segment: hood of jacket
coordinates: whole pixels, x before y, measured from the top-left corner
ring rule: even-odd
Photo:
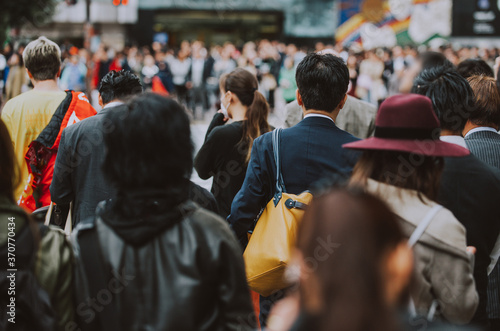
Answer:
[[[186,210],[184,202],[188,201],[188,190],[184,188],[181,189],[168,191],[162,190],[140,190],[129,192],[119,192],[116,198],[100,203],[97,208],[97,215],[109,226],[127,243],[133,246],[141,246],[160,234],[173,225],[181,221],[188,211]]]

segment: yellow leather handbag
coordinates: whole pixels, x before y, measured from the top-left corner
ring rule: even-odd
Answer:
[[[276,129],[273,133],[273,149],[277,172],[276,177],[276,193],[260,215],[243,256],[245,261],[248,285],[254,291],[266,297],[277,291],[290,285],[284,277],[285,270],[291,259],[291,250],[295,243],[298,226],[303,216],[305,209],[312,199],[312,194],[307,191],[297,195],[286,193],[280,167],[279,142],[281,129]]]

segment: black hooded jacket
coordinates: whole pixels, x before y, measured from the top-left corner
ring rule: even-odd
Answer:
[[[139,199],[135,196],[119,197],[116,202],[103,202],[99,205],[95,222],[83,223],[78,226],[73,235],[76,262],[75,281],[77,302],[76,306],[80,330],[102,330],[111,328],[117,330],[253,330],[255,320],[250,298],[241,251],[226,222],[216,215],[203,209],[189,200],[178,204],[156,194],[145,196],[142,192]],[[99,252],[89,265],[84,253],[93,250]],[[97,274],[104,274],[105,281],[95,281]],[[85,239],[91,245],[81,246]]]

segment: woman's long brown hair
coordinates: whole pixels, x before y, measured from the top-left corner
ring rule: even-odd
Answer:
[[[264,96],[258,90],[258,82],[255,76],[246,69],[238,68],[230,73],[221,77],[220,85],[226,92],[230,91],[235,94],[243,105],[248,107],[246,113],[246,119],[243,124],[243,135],[239,144],[246,152],[246,163],[249,161],[254,140],[263,134],[270,131],[270,127],[267,121],[269,113],[269,106]]]
[[[395,215],[384,202],[372,195],[355,188],[348,189],[335,189],[314,198],[305,214],[298,231],[296,246],[301,253],[304,266],[300,272],[300,287],[302,311],[313,317],[319,331],[333,330],[352,331],[393,331],[397,329],[396,313],[397,307],[391,307],[386,299],[386,258],[400,244],[404,242],[405,238]],[[311,312],[309,302],[317,300],[318,294],[321,305]],[[400,296],[404,296],[408,293],[404,288]],[[309,292],[310,288],[319,290]]]
[[[420,199],[424,202],[423,196],[435,201],[437,200],[441,176],[444,162],[442,157],[432,157],[402,152],[392,151],[382,151],[371,150],[364,151],[354,168],[351,179],[351,183],[361,187],[364,187],[368,178],[390,185],[406,189],[417,191]]]
[[[11,137],[4,122],[0,118],[0,196],[6,196],[11,202],[16,203],[16,200],[14,196],[14,191],[20,180],[19,171],[15,156]]]

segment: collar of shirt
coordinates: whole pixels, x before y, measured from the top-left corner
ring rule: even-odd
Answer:
[[[494,128],[488,127],[478,127],[473,129],[472,129],[466,134],[464,138],[465,138],[471,134],[476,132],[485,131],[489,131],[493,132],[498,133]]]
[[[105,105],[102,109],[106,109],[118,106],[123,104],[125,103],[118,101],[114,101],[116,102],[111,102]]]
[[[450,136],[442,136],[441,135],[440,140],[448,143],[456,144],[457,145],[465,148],[468,149],[465,142],[464,138],[460,136],[452,135],[448,135]]]
[[[309,117],[319,117],[328,119],[334,123],[335,123],[333,119],[330,117],[325,115],[312,113],[310,114],[305,115],[304,119],[308,118]]]

